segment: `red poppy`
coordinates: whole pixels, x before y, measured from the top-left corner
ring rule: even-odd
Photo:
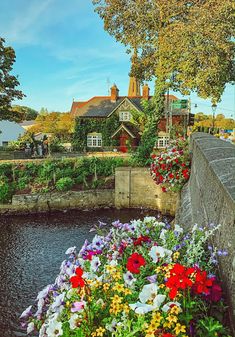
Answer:
[[[77,267],[75,273],[76,275],[71,277],[70,279],[71,285],[72,283],[72,288],[84,287],[85,285],[85,283],[82,277],[83,273],[83,270],[79,267]]]
[[[135,274],[139,274],[140,272],[140,267],[145,265],[146,263],[146,262],[143,256],[137,253],[133,253],[128,259],[127,264],[126,266],[129,271]]]

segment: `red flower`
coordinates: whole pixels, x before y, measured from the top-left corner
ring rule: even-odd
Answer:
[[[202,271],[198,270],[196,274],[195,282],[194,287],[194,291],[199,294],[203,293],[205,294],[209,294],[210,290],[209,291],[209,287],[211,287],[213,282],[212,283],[212,279],[208,278],[207,279],[207,275],[206,271]]]
[[[85,283],[82,277],[83,273],[83,270],[79,267],[77,267],[75,273],[76,275],[71,277],[70,280],[70,281],[72,284],[72,288],[78,288],[80,285],[80,287],[84,287],[85,285]]]
[[[195,268],[187,268],[182,265],[178,264],[175,264],[173,268],[170,271],[170,276],[166,282],[166,286],[170,289],[169,295],[170,299],[174,299],[175,298],[177,294],[179,289],[185,289],[189,287],[192,287],[193,283],[189,276],[195,272]]]
[[[212,285],[210,289],[210,292],[207,296],[206,294],[206,299],[207,299],[213,302],[217,302],[220,301],[220,300],[222,296],[222,289],[220,285],[216,282],[215,278],[213,278],[212,281]]]
[[[166,187],[162,187],[162,192],[165,192],[163,193],[167,192],[167,191]]]
[[[135,240],[133,241],[135,242],[133,242],[135,246],[140,245],[142,245],[143,242],[149,242],[150,240],[151,239],[147,236],[143,236],[141,235],[140,237]]]
[[[170,333],[164,333],[160,336],[163,337],[175,337],[175,335],[173,335]]]
[[[140,267],[145,265],[146,263],[146,262],[142,255],[141,255],[137,253],[133,253],[128,259],[127,264],[126,266],[129,271],[135,274],[139,274],[140,272]]]
[[[155,159],[157,157],[156,154],[152,154],[151,157],[153,159]]]

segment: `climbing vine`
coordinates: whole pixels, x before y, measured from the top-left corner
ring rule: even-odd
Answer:
[[[75,131],[73,139],[73,146],[76,150],[85,152],[87,149],[87,134],[93,132],[102,133],[102,142],[103,146],[117,146],[117,140],[111,138],[112,135],[120,125],[118,115],[114,114],[110,117],[106,118],[77,118],[75,126]]]

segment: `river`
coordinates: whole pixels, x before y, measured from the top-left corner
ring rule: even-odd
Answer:
[[[133,219],[143,218],[146,215],[157,215],[155,211],[133,210],[124,210],[104,209],[106,210],[86,211],[70,211],[45,215],[41,215],[2,217],[0,219],[0,306],[0,337],[4,337],[25,336],[24,331],[20,328],[19,317],[22,311],[28,306],[32,304],[39,290],[48,284],[53,282],[59,271],[60,264],[64,260],[65,256],[64,252],[68,247],[73,246],[81,247],[85,239],[91,239],[94,234],[88,232],[99,220],[109,224],[113,221],[119,219],[123,222],[127,222]]]

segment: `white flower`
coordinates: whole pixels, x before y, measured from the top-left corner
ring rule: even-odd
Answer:
[[[156,295],[159,288],[158,287],[156,283],[150,283],[152,284],[145,285],[142,289],[142,290],[139,295],[139,298],[142,303],[146,303],[148,300],[153,299]]]
[[[154,310],[159,309],[159,308],[164,301],[167,295],[157,294],[158,289],[159,289],[156,283],[150,283],[152,284],[145,285],[139,295],[139,298],[141,302],[137,302],[129,305],[131,309],[132,309],[138,314],[144,314]],[[150,302],[148,301],[152,301],[152,304],[146,304],[146,302]]]
[[[152,216],[146,216],[143,221],[144,223],[155,222],[156,220],[156,218]]]
[[[63,335],[62,324],[62,322],[58,322],[58,321],[54,319],[50,321],[49,320],[49,325],[46,330],[46,334],[47,333],[49,337],[55,337]]]
[[[20,317],[21,318],[28,317],[30,315],[31,311],[32,305],[30,306],[29,307],[25,309],[25,312],[24,310]]]
[[[164,243],[166,239],[165,237],[165,233],[167,232],[167,230],[163,228],[160,233],[160,234],[159,238],[163,240]]]
[[[63,293],[57,296],[56,297],[54,301],[51,306],[51,308],[54,312],[56,309],[56,311],[60,311],[62,303],[63,303],[65,295],[65,293]]]
[[[127,271],[124,275],[123,273],[123,278],[126,284],[130,286],[132,286],[132,285],[136,280],[131,272]]]
[[[34,329],[35,327],[33,322],[30,322],[28,325],[27,330],[27,334],[31,333]]]
[[[171,259],[172,251],[169,250],[164,248],[165,247],[157,246],[153,246],[150,251],[149,254],[150,258],[151,256],[153,260],[153,262],[157,263],[160,257],[161,258],[165,258],[164,261],[165,262],[171,262]]]
[[[69,320],[70,329],[73,330],[78,327],[78,323],[81,319],[81,316],[77,314],[72,314]]]
[[[90,268],[92,271],[96,272],[101,264],[99,257],[96,256],[92,258],[92,260],[90,264]]]
[[[52,286],[51,285],[47,285],[49,286],[46,286],[43,290],[39,292],[37,296],[37,300],[42,299],[40,298],[45,298],[48,294],[48,293]]]
[[[162,311],[167,312],[170,310],[173,305],[177,305],[175,306],[180,307],[180,303],[178,302],[170,302],[166,303],[164,306],[163,304]]]
[[[178,233],[183,233],[184,229],[183,231],[183,228],[176,224],[175,223],[174,231]]]
[[[76,252],[76,246],[72,247],[71,247],[66,250],[65,254],[72,254]]]
[[[133,304],[129,304],[130,308],[133,310],[138,314],[144,314],[152,311],[156,308],[152,305],[151,305],[139,302],[137,302]]]
[[[43,337],[47,336],[46,333],[46,326],[47,325],[43,324],[40,329],[39,333],[39,337]]]

